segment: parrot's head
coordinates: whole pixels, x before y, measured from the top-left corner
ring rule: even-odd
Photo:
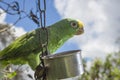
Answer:
[[[66,26],[69,32],[74,35],[79,35],[83,33],[84,33],[84,27],[83,23],[79,20],[67,18],[68,19],[64,19],[67,25],[68,26]]]
[[[65,18],[67,19],[64,19],[55,23],[56,24],[51,25],[51,29],[53,29],[50,31],[54,31],[54,33],[63,35],[69,37],[67,36],[71,37],[75,35],[82,35],[80,34],[84,33],[84,26],[82,22],[82,21],[75,19],[69,18]]]

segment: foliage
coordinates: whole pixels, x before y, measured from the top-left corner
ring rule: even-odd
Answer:
[[[106,57],[105,61],[103,61],[100,59],[96,59],[93,63],[89,71],[87,70],[85,61],[84,60],[84,65],[85,69],[84,70],[85,72],[84,73],[79,80],[120,80],[120,51],[118,52],[113,53],[115,54],[110,54]]]

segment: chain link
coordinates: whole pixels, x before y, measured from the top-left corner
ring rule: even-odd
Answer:
[[[47,27],[46,26],[46,0],[43,0],[43,4],[42,6],[42,1],[40,0],[38,0],[38,7],[40,14],[40,19],[41,25],[39,25],[43,28]]]
[[[44,47],[45,49],[46,50],[41,52],[45,52],[47,51],[48,41],[48,31],[46,27],[46,0],[38,0],[38,7],[40,15],[40,26],[44,32],[45,34],[44,38],[45,36],[46,38],[46,39],[45,43],[41,43],[43,49]],[[42,53],[42,56],[48,55],[48,53],[44,54]],[[41,40],[40,42],[42,42]],[[43,47],[43,45],[44,45],[44,46]]]
[[[40,18],[39,27],[43,30],[39,32],[40,45],[42,46],[42,54],[40,55],[40,59],[41,63],[36,67],[35,75],[35,79],[37,80],[41,79],[39,80],[46,80],[46,75],[47,69],[44,64],[44,62],[42,58],[44,56],[48,55],[48,31],[46,27],[46,0],[37,0],[38,4],[37,3],[38,7],[38,10],[40,14],[40,16],[39,14]],[[43,33],[46,35],[44,36],[46,41],[41,41],[45,39],[41,39],[43,36],[42,37]]]

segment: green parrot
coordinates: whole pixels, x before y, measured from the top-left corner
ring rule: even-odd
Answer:
[[[42,45],[40,45],[40,40],[43,43],[45,43],[46,39],[46,35],[45,31],[41,28],[38,28],[34,30],[25,34],[18,38],[12,43],[7,47],[1,51],[0,52],[0,65],[4,66],[4,67],[9,64],[24,64],[28,63],[31,67],[34,71],[36,67],[39,64],[40,60],[39,61],[39,56],[41,53],[42,49]],[[50,53],[53,53],[69,39],[75,35],[79,35],[83,33],[84,31],[83,27],[83,23],[80,21],[75,19],[67,18],[62,20],[61,20],[50,26],[46,27],[47,29],[49,41],[48,42],[48,51],[49,49]]]

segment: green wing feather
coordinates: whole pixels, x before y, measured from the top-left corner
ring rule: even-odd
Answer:
[[[34,58],[33,61],[37,58],[35,57],[38,56],[37,52],[38,54],[41,50],[39,35],[39,31],[42,29],[39,28],[31,32],[29,32],[22,36],[17,39],[6,48],[4,50],[0,51],[0,55],[1,61],[5,64],[12,63],[17,64],[21,64],[28,63],[29,60],[31,63],[32,59],[31,56]],[[36,63],[35,61],[34,63]]]
[[[10,59],[8,58],[15,59],[16,58],[25,56],[29,54],[29,52],[35,52],[33,51],[37,52],[37,49],[39,45],[35,45],[37,44],[39,40],[37,40],[38,38],[37,30],[30,32],[22,36],[17,39],[11,44],[6,48],[0,52],[0,56],[1,56],[5,59]],[[15,58],[12,58],[13,57]]]

